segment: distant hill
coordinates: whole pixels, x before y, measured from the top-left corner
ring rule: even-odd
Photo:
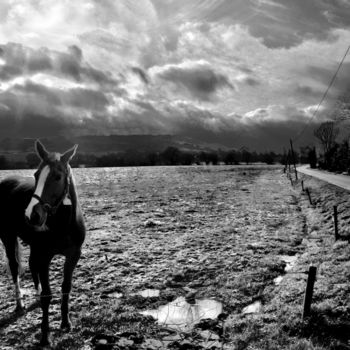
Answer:
[[[207,151],[221,149],[225,150],[228,148],[219,144],[200,142],[187,137],[179,137],[172,135],[112,135],[108,136],[86,135],[88,136],[64,137],[59,136],[44,138],[39,138],[49,150],[62,152],[74,144],[79,144],[79,152],[83,153],[96,154],[115,153],[128,151],[153,152],[160,152],[170,146],[178,148],[182,150],[199,151]],[[29,153],[34,151],[34,145],[35,139],[29,138],[4,138],[0,140],[0,154]]]

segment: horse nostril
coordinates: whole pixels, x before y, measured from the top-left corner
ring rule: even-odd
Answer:
[[[32,225],[36,225],[40,224],[40,223],[42,219],[42,215],[40,213],[40,209],[36,206],[35,206],[32,211],[30,218],[30,220],[29,220]]]
[[[35,211],[33,211],[30,218],[30,222],[34,224],[39,222],[40,220],[40,215]]]

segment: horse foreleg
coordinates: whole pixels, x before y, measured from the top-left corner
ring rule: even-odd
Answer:
[[[40,298],[41,290],[40,282],[39,281],[38,264],[37,260],[34,257],[32,253],[31,252],[29,259],[29,265],[35,288],[36,290],[36,294],[38,299]]]
[[[41,262],[41,265],[39,269],[39,278],[42,289],[40,300],[41,304],[42,312],[42,319],[41,328],[42,334],[40,344],[41,346],[49,345],[49,331],[50,333],[49,324],[49,308],[52,297],[51,292],[49,281],[49,264],[50,260],[45,262]]]
[[[71,324],[69,314],[69,296],[71,289],[73,272],[77,264],[81,254],[79,250],[73,254],[66,257],[64,268],[64,276],[62,286],[62,293],[61,312],[62,320],[61,325],[61,329],[68,331],[71,329]]]

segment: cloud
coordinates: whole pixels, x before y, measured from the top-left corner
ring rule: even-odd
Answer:
[[[338,67],[339,62],[334,64],[328,67],[312,65],[307,67],[307,71],[308,75],[316,81],[318,81],[327,87],[331,82],[335,74]],[[345,62],[341,67],[334,82],[333,81],[332,89],[334,94],[337,94],[348,91],[350,88],[350,62]]]
[[[149,78],[147,74],[142,68],[138,67],[132,67],[131,70],[133,72],[146,84],[149,84]]]
[[[226,88],[233,90],[234,88],[227,77],[213,68],[207,61],[185,61],[179,64],[170,64],[159,67],[152,67],[152,73],[155,77],[169,82],[175,85],[179,94],[185,88],[190,95],[195,98],[201,100],[209,100],[221,89]]]
[[[246,26],[254,37],[260,38],[266,46],[272,48],[288,48],[299,45],[306,40],[312,39],[329,41],[334,39],[334,30],[339,28],[350,27],[350,6],[348,2],[343,0],[310,0],[306,2],[302,0],[254,0],[250,1],[242,0],[235,1],[227,0],[208,1],[192,0],[180,0],[172,2],[166,2],[159,0],[153,0],[155,6],[164,19],[178,24],[188,21],[214,23],[234,23]]]
[[[306,2],[302,0],[288,1],[289,0],[275,1],[258,1],[254,4],[254,11],[256,11],[256,17],[249,22],[248,26],[250,31],[253,35],[262,39],[265,45],[272,48],[297,46],[306,40],[313,39],[325,41],[335,40],[335,34],[334,30],[339,28],[350,27],[350,8],[349,4],[342,1],[318,0],[310,0]]]
[[[100,88],[113,89],[118,87],[119,81],[115,78],[111,72],[99,70],[93,67],[84,60],[82,50],[77,46],[69,46],[67,52],[56,51],[45,48],[33,49],[20,44],[9,43],[5,45],[0,45],[4,62],[0,67],[0,78],[4,81],[9,81],[18,77],[22,77],[29,78],[37,73],[44,73],[53,77],[60,77],[64,79],[71,80],[88,84],[95,84]]]
[[[317,98],[321,99],[321,98],[324,93],[325,92],[319,89],[306,85],[300,85],[299,83],[295,89],[295,93],[300,96],[304,98],[309,98],[309,97],[313,98]]]
[[[39,134],[41,122],[46,132],[104,133],[145,133],[190,134],[211,139],[225,135],[241,142],[243,135],[255,145],[259,136],[271,144],[267,134],[280,139],[278,129],[285,135],[290,122],[290,132],[307,123],[329,82],[345,50],[345,43],[350,39],[348,2],[341,0],[278,0],[207,0],[161,0],[119,1],[77,0],[73,2],[46,0],[5,0],[0,3],[0,123],[25,134],[26,128],[18,127],[33,117]],[[345,63],[328,97],[334,99],[349,87],[350,65]],[[331,106],[328,99],[316,119],[321,118]]]
[[[269,126],[281,125],[285,127],[284,124],[288,125],[288,123],[301,125],[310,125],[310,129],[316,125],[329,119],[329,110],[325,107],[315,105],[311,105],[301,108],[295,106],[275,105],[268,105],[268,106],[256,109],[248,112],[243,115],[241,120],[242,124],[248,126],[253,129],[262,129],[269,128]],[[290,137],[293,137],[292,132]]]

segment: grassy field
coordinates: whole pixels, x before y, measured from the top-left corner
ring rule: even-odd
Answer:
[[[331,214],[334,202],[339,204],[340,234],[348,236],[349,212],[348,193],[304,176],[305,183],[311,190],[315,205],[310,205],[299,185],[292,186],[279,167],[238,167],[220,166],[215,167],[175,167],[76,169],[75,175],[87,224],[88,234],[82,257],[75,274],[71,305],[74,330],[67,335],[59,330],[59,307],[62,261],[58,256],[51,266],[51,285],[55,296],[51,310],[51,320],[53,348],[58,349],[240,349],[349,349],[350,295],[350,249],[347,241],[334,242]],[[24,273],[23,284],[28,312],[20,319],[13,315],[14,304],[12,287],[3,262],[0,280],[0,349],[35,349],[38,340],[41,311],[33,305],[35,301],[28,269]],[[188,304],[175,306],[182,315],[207,300],[222,302],[223,309],[219,316],[211,320],[185,317],[186,329],[175,329],[142,313],[166,305],[183,296]],[[302,305],[307,276],[304,272],[312,264],[318,267],[311,317],[302,322]],[[141,292],[149,289],[156,290],[151,296]],[[6,176],[7,172],[1,172],[0,177]]]

